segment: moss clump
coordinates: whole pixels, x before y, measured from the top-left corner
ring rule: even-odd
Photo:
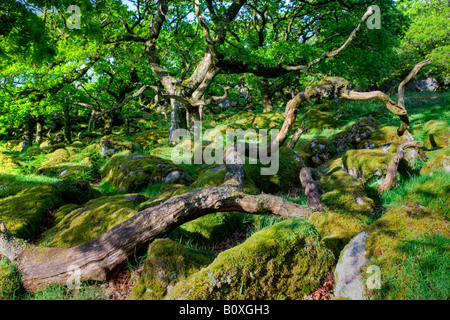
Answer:
[[[83,206],[68,213],[65,209],[66,216],[58,215],[58,223],[50,229],[39,239],[38,244],[45,245],[51,247],[64,247],[74,245],[94,239],[122,222],[127,220],[137,213],[137,208],[140,203],[146,200],[144,196],[137,194],[130,194],[128,195],[120,195],[109,197],[107,196],[91,200]]]
[[[6,154],[0,152],[0,173],[11,173],[13,172],[19,168],[19,164],[13,157]]]
[[[384,127],[379,127],[371,134],[370,138],[364,140],[359,143],[358,146],[359,149],[364,149],[381,148],[385,151],[395,153],[399,145],[414,140],[413,136],[407,131],[400,137],[397,133],[398,127],[392,126],[382,126]]]
[[[43,162],[40,166],[37,171],[38,175],[43,173],[49,168],[55,167],[56,166],[60,164],[68,162],[70,158],[70,154],[68,150],[64,148],[60,148],[46,155],[47,161]]]
[[[83,204],[94,198],[101,196],[100,192],[92,188],[88,182],[84,181],[60,181],[53,183],[58,189],[60,193],[62,200],[66,203],[79,204]]]
[[[334,137],[332,141],[336,148],[339,153],[348,149],[355,149],[360,142],[365,139],[371,137],[376,129],[380,124],[377,120],[371,117],[367,117],[360,120],[356,122],[350,127],[339,133]]]
[[[145,131],[135,134],[133,138],[132,137],[132,142],[137,144],[139,145],[144,149],[148,149],[149,147],[153,147],[159,145],[166,145],[167,140],[169,135],[169,132],[165,130],[156,129],[152,129],[150,130]]]
[[[279,298],[298,299],[309,293],[317,287],[324,276],[330,269],[334,261],[334,255],[320,242],[320,237],[312,225],[303,220],[297,219],[288,219],[266,228],[254,234],[243,243],[219,254],[212,264],[177,284],[165,298],[172,299],[245,299],[249,300],[260,299],[275,299]]]
[[[349,174],[342,171],[337,171],[323,177],[320,181],[322,188],[325,192],[322,196],[322,200],[326,206],[336,210],[340,210],[354,212],[371,213],[375,205],[373,200],[368,197],[363,186],[362,186],[360,182]]]
[[[273,161],[278,161],[278,169],[276,173],[272,175],[261,175],[261,168],[265,168],[274,167],[273,163],[269,164],[261,164],[259,161],[255,164],[251,164],[247,158],[244,167],[244,177],[249,178],[253,181],[257,188],[266,193],[274,194],[280,192],[285,192],[292,188],[298,187],[300,184],[299,173],[301,168],[305,166],[305,161],[294,152],[291,148],[285,147],[281,147],[279,150],[279,155],[277,160],[274,154],[273,156]]]
[[[7,227],[17,238],[28,239],[38,234],[42,223],[48,211],[60,207],[63,203],[60,192],[56,186],[52,185],[42,185],[27,188],[12,196],[0,200],[0,220],[4,221]]]
[[[166,294],[173,288],[175,284],[197,272],[203,267],[207,266],[212,261],[207,257],[184,247],[180,244],[169,239],[157,239],[148,247],[147,257],[144,263],[144,268],[138,281],[134,287],[131,295],[128,299],[137,300],[158,300],[163,299]]]
[[[434,286],[433,277],[438,276],[440,272],[444,272],[442,279],[447,282],[443,285],[448,287],[448,268],[445,264],[450,258],[448,254],[450,247],[450,233],[449,222],[440,214],[425,207],[410,204],[397,208],[391,208],[379,219],[369,226],[369,235],[366,240],[366,246],[367,256],[371,258],[371,262],[367,267],[372,264],[377,265],[381,271],[381,289],[367,294],[373,298],[388,299],[415,299],[415,282],[419,270],[431,267],[433,269],[426,272],[419,272],[422,281]],[[421,255],[420,251],[416,250],[409,253],[404,249],[414,243],[426,249],[427,255],[431,253],[436,257],[431,261],[425,261],[425,254]],[[442,238],[439,245],[428,246],[424,240],[436,237]],[[436,292],[440,299],[449,299],[448,288],[442,297],[442,293]],[[417,260],[417,265],[411,265],[411,259]],[[433,287],[427,287],[427,293],[433,292]],[[407,269],[411,272],[403,272]]]
[[[368,150],[365,149],[361,150],[349,150],[342,156],[342,161],[345,171],[355,178],[361,181],[365,184],[373,178],[379,177],[380,178],[385,176],[390,161],[394,155],[394,154],[378,149],[374,149]]]
[[[213,213],[199,218],[184,224],[171,233],[171,238],[179,238],[184,237],[203,244],[213,245],[224,239],[224,238],[243,225],[243,214],[230,212],[223,213],[219,212],[220,213]]]
[[[450,147],[447,147],[443,149],[438,151],[432,155],[421,169],[419,174],[432,174],[437,171],[437,170],[442,169],[448,172],[450,171]]]
[[[134,152],[135,150],[135,146],[129,141],[125,140],[122,138],[116,135],[109,135],[102,137],[99,142],[100,148],[101,148],[100,153],[102,155],[111,155],[124,150],[129,150],[130,152]]]
[[[325,137],[321,136],[314,139],[301,141],[296,144],[295,150],[299,150],[303,152],[307,155],[308,165],[314,168],[316,168],[334,158],[337,154],[329,140]]]
[[[17,298],[17,294],[22,290],[21,281],[21,276],[18,270],[13,263],[12,263],[4,257],[0,259],[0,300],[12,300]]]
[[[344,124],[335,117],[335,116],[328,112],[318,110],[314,108],[315,109],[310,109],[303,115],[303,119],[305,120],[307,128],[309,133],[319,132],[326,129],[335,129],[340,127]]]
[[[333,253],[335,257],[339,257],[340,253],[347,244],[358,234],[366,228],[370,218],[363,214],[354,212],[337,211],[335,212],[328,211],[326,212],[317,212],[310,216],[308,220],[317,229],[325,244]]]
[[[450,131],[449,127],[446,123],[439,121],[435,120],[431,120],[424,124],[423,129],[427,137],[424,140],[424,146],[430,149],[438,147],[439,148],[448,147],[450,144]]]
[[[145,187],[152,184],[164,182],[183,182],[190,181],[191,177],[181,166],[176,165],[170,161],[151,155],[140,155],[128,156],[119,154],[110,159],[101,172],[102,178],[104,181],[114,186],[117,191],[124,191],[131,192],[138,191]]]
[[[273,111],[269,112],[256,114],[253,120],[252,127],[258,129],[267,129],[267,130],[278,127],[285,121],[285,117],[284,117],[282,112],[280,111]]]

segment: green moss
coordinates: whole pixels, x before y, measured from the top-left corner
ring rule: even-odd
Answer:
[[[0,259],[0,300],[11,300],[16,299],[18,294],[22,290],[21,281],[21,276],[16,266],[4,257]]]
[[[326,212],[317,212],[310,216],[308,220],[317,229],[325,244],[333,253],[335,257],[339,257],[340,253],[347,244],[358,234],[366,228],[369,221],[369,218],[365,215],[360,213],[340,211],[332,212],[328,211]]]
[[[265,129],[269,130],[270,129],[279,127],[284,123],[285,119],[283,112],[279,111],[273,111],[269,112],[256,114],[253,120],[252,127],[256,129]]]
[[[16,171],[19,167],[19,164],[13,157],[6,154],[0,152],[0,173],[12,173]]]
[[[446,147],[446,148],[440,150],[436,152],[432,155],[421,169],[419,174],[432,174],[438,170],[440,169],[444,169],[446,171],[450,171],[450,147]]]
[[[337,171],[323,177],[320,181],[322,188],[325,192],[322,196],[322,201],[326,206],[336,210],[340,210],[354,212],[369,213],[373,210],[375,205],[373,200],[368,197],[363,186],[362,187],[361,182],[356,179],[349,174],[342,171]]]
[[[160,300],[166,295],[175,284],[182,280],[199,271],[201,268],[206,266],[211,262],[209,258],[186,248],[180,244],[169,239],[157,239],[148,247],[147,257],[144,263],[144,268],[136,285],[134,285],[132,293],[129,299],[136,300]]]
[[[63,203],[60,192],[56,186],[52,185],[41,185],[39,186],[29,187],[12,196],[0,200],[0,220],[4,221],[7,227],[17,238],[28,239],[38,234],[42,223],[48,211],[59,207]]]
[[[124,139],[119,136],[115,135],[108,135],[106,136],[105,136],[100,139],[99,144],[101,147],[100,154],[105,155],[111,155],[118,152],[125,150],[129,150],[130,152],[134,152],[135,150],[135,146],[131,142]]]
[[[181,166],[176,165],[170,161],[151,155],[136,155],[132,156],[118,155],[110,159],[101,172],[103,181],[112,184],[117,191],[137,191],[151,184],[166,182],[179,182],[190,181],[191,177],[185,171]],[[172,173],[176,174],[178,171],[177,179],[171,181],[168,176]]]
[[[438,147],[438,148],[447,147],[450,145],[450,129],[448,125],[444,122],[439,121],[435,120],[430,120],[425,124],[423,129],[427,137],[424,140],[424,146],[430,149]]]
[[[120,195],[108,197],[103,197],[91,200],[83,206],[70,212],[64,209],[65,216],[58,214],[58,223],[39,238],[38,244],[45,245],[51,247],[64,247],[74,245],[94,239],[109,230],[116,225],[127,220],[137,213],[137,208],[140,203],[146,200],[144,196],[136,194]]]
[[[152,129],[135,134],[133,138],[132,137],[132,142],[137,144],[141,146],[143,149],[147,149],[150,147],[158,145],[165,145],[167,144],[167,140],[169,136],[169,132],[165,130],[156,129]]]
[[[369,139],[362,140],[358,145],[358,149],[369,149],[383,146],[383,150],[394,153],[397,151],[398,146],[409,141],[413,141],[414,139],[412,135],[407,131],[400,137],[397,133],[398,127],[394,126],[385,126],[381,127],[378,127],[372,134]]]
[[[394,155],[394,154],[378,149],[367,150],[366,148],[362,150],[348,150],[342,157],[342,161],[345,171],[365,184],[373,178],[379,177],[380,178],[385,176],[390,161]]]
[[[201,244],[213,245],[224,239],[238,228],[242,226],[243,220],[243,214],[236,212],[229,212],[223,213],[219,212],[206,215],[184,224],[171,233],[170,237],[176,239],[183,237],[188,238]]]
[[[294,149],[295,150],[299,150],[306,154],[307,160],[307,164],[312,167],[316,168],[325,163],[336,156],[337,154],[328,138],[321,136],[313,139],[307,140],[299,141]]]
[[[332,140],[333,143],[336,147],[336,151],[341,152],[350,149],[355,149],[361,141],[370,137],[376,132],[376,128],[380,125],[379,121],[371,117],[367,117],[357,121],[351,126],[344,130],[338,133]]]
[[[312,225],[302,220],[288,219],[255,233],[243,243],[219,254],[212,264],[177,284],[166,298],[171,299],[245,299],[249,300],[258,299],[275,299],[281,296],[291,299],[298,299],[309,293],[317,287],[323,277],[333,264],[334,258],[332,253],[321,244],[319,235]]]
[[[328,112],[321,111],[315,108],[309,110],[303,115],[302,119],[304,119],[309,133],[319,132],[326,129],[335,129],[340,127],[344,124],[337,119],[334,115]]]
[[[373,297],[383,299],[413,299],[418,298],[410,295],[416,289],[413,282],[416,272],[409,275],[403,271],[407,268],[411,268],[411,258],[420,262],[421,258],[419,251],[405,252],[405,247],[419,240],[437,236],[444,239],[439,246],[427,246],[427,252],[434,251],[436,268],[429,274],[421,273],[422,277],[433,277],[434,272],[444,272],[443,277],[448,284],[448,266],[438,267],[444,261],[449,261],[448,253],[450,248],[450,233],[449,222],[440,214],[425,207],[420,207],[414,204],[410,204],[397,208],[391,208],[379,219],[372,224],[368,230],[369,234],[366,240],[367,257],[372,259],[370,264],[377,265],[381,271],[381,289],[375,292],[368,292]],[[448,290],[446,294],[436,292],[440,299],[449,299]],[[434,285],[430,279],[421,279],[423,282]],[[414,270],[420,269],[420,265],[412,268]],[[427,290],[434,290],[430,286]],[[445,247],[441,246],[445,242]]]
[[[279,148],[278,169],[276,173],[272,175],[261,175],[261,168],[268,168],[274,165],[272,164],[262,164],[259,162],[252,165],[247,157],[244,166],[244,179],[250,178],[260,191],[273,194],[279,192],[287,192],[289,189],[298,187],[300,184],[299,173],[301,168],[305,166],[305,161],[294,152],[291,148],[283,147]],[[273,161],[277,161],[276,157],[273,155]]]

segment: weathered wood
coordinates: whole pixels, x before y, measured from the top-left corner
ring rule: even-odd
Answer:
[[[378,193],[382,193],[387,191],[394,186],[399,164],[404,157],[405,151],[408,148],[415,148],[420,157],[426,162],[427,158],[420,147],[419,143],[416,141],[411,141],[405,143],[401,145],[397,148],[397,153],[391,160],[389,164],[385,178],[377,190]]]
[[[300,180],[303,187],[306,198],[307,198],[308,206],[318,211],[324,211],[323,203],[322,202],[321,197],[318,186],[313,177],[318,175],[314,169],[307,167],[303,167],[300,172]]]

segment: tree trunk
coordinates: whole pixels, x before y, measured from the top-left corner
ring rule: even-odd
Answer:
[[[33,135],[35,120],[33,116],[29,114],[26,115],[24,131],[23,136],[22,151],[32,146],[33,140]]]
[[[35,141],[37,145],[39,145],[43,137],[43,121],[42,117],[38,117],[36,123],[36,136]]]
[[[169,136],[169,144],[173,145],[176,144],[175,133],[176,130],[181,129],[187,129],[186,112],[185,108],[184,107],[180,101],[173,99],[171,99],[171,120]]]
[[[270,90],[269,85],[266,79],[263,79],[261,82],[262,86],[260,90],[262,102],[263,110],[263,112],[268,112],[273,111],[272,98],[272,96]]]
[[[72,143],[72,131],[71,126],[70,111],[70,107],[67,105],[65,105],[63,111],[64,132],[64,140],[68,142],[68,143]]]

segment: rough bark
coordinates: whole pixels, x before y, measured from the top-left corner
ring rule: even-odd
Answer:
[[[301,137],[303,133],[307,132],[307,129],[305,125],[304,121],[303,121],[300,127],[296,130],[291,138],[290,142],[288,143],[288,147],[292,149],[296,146],[297,143],[299,138]]]
[[[315,175],[317,178],[318,174],[314,169],[307,167],[303,167],[300,172],[300,180],[303,187],[306,198],[307,198],[308,206],[318,211],[324,211],[324,208],[319,190],[319,188],[314,179]]]

